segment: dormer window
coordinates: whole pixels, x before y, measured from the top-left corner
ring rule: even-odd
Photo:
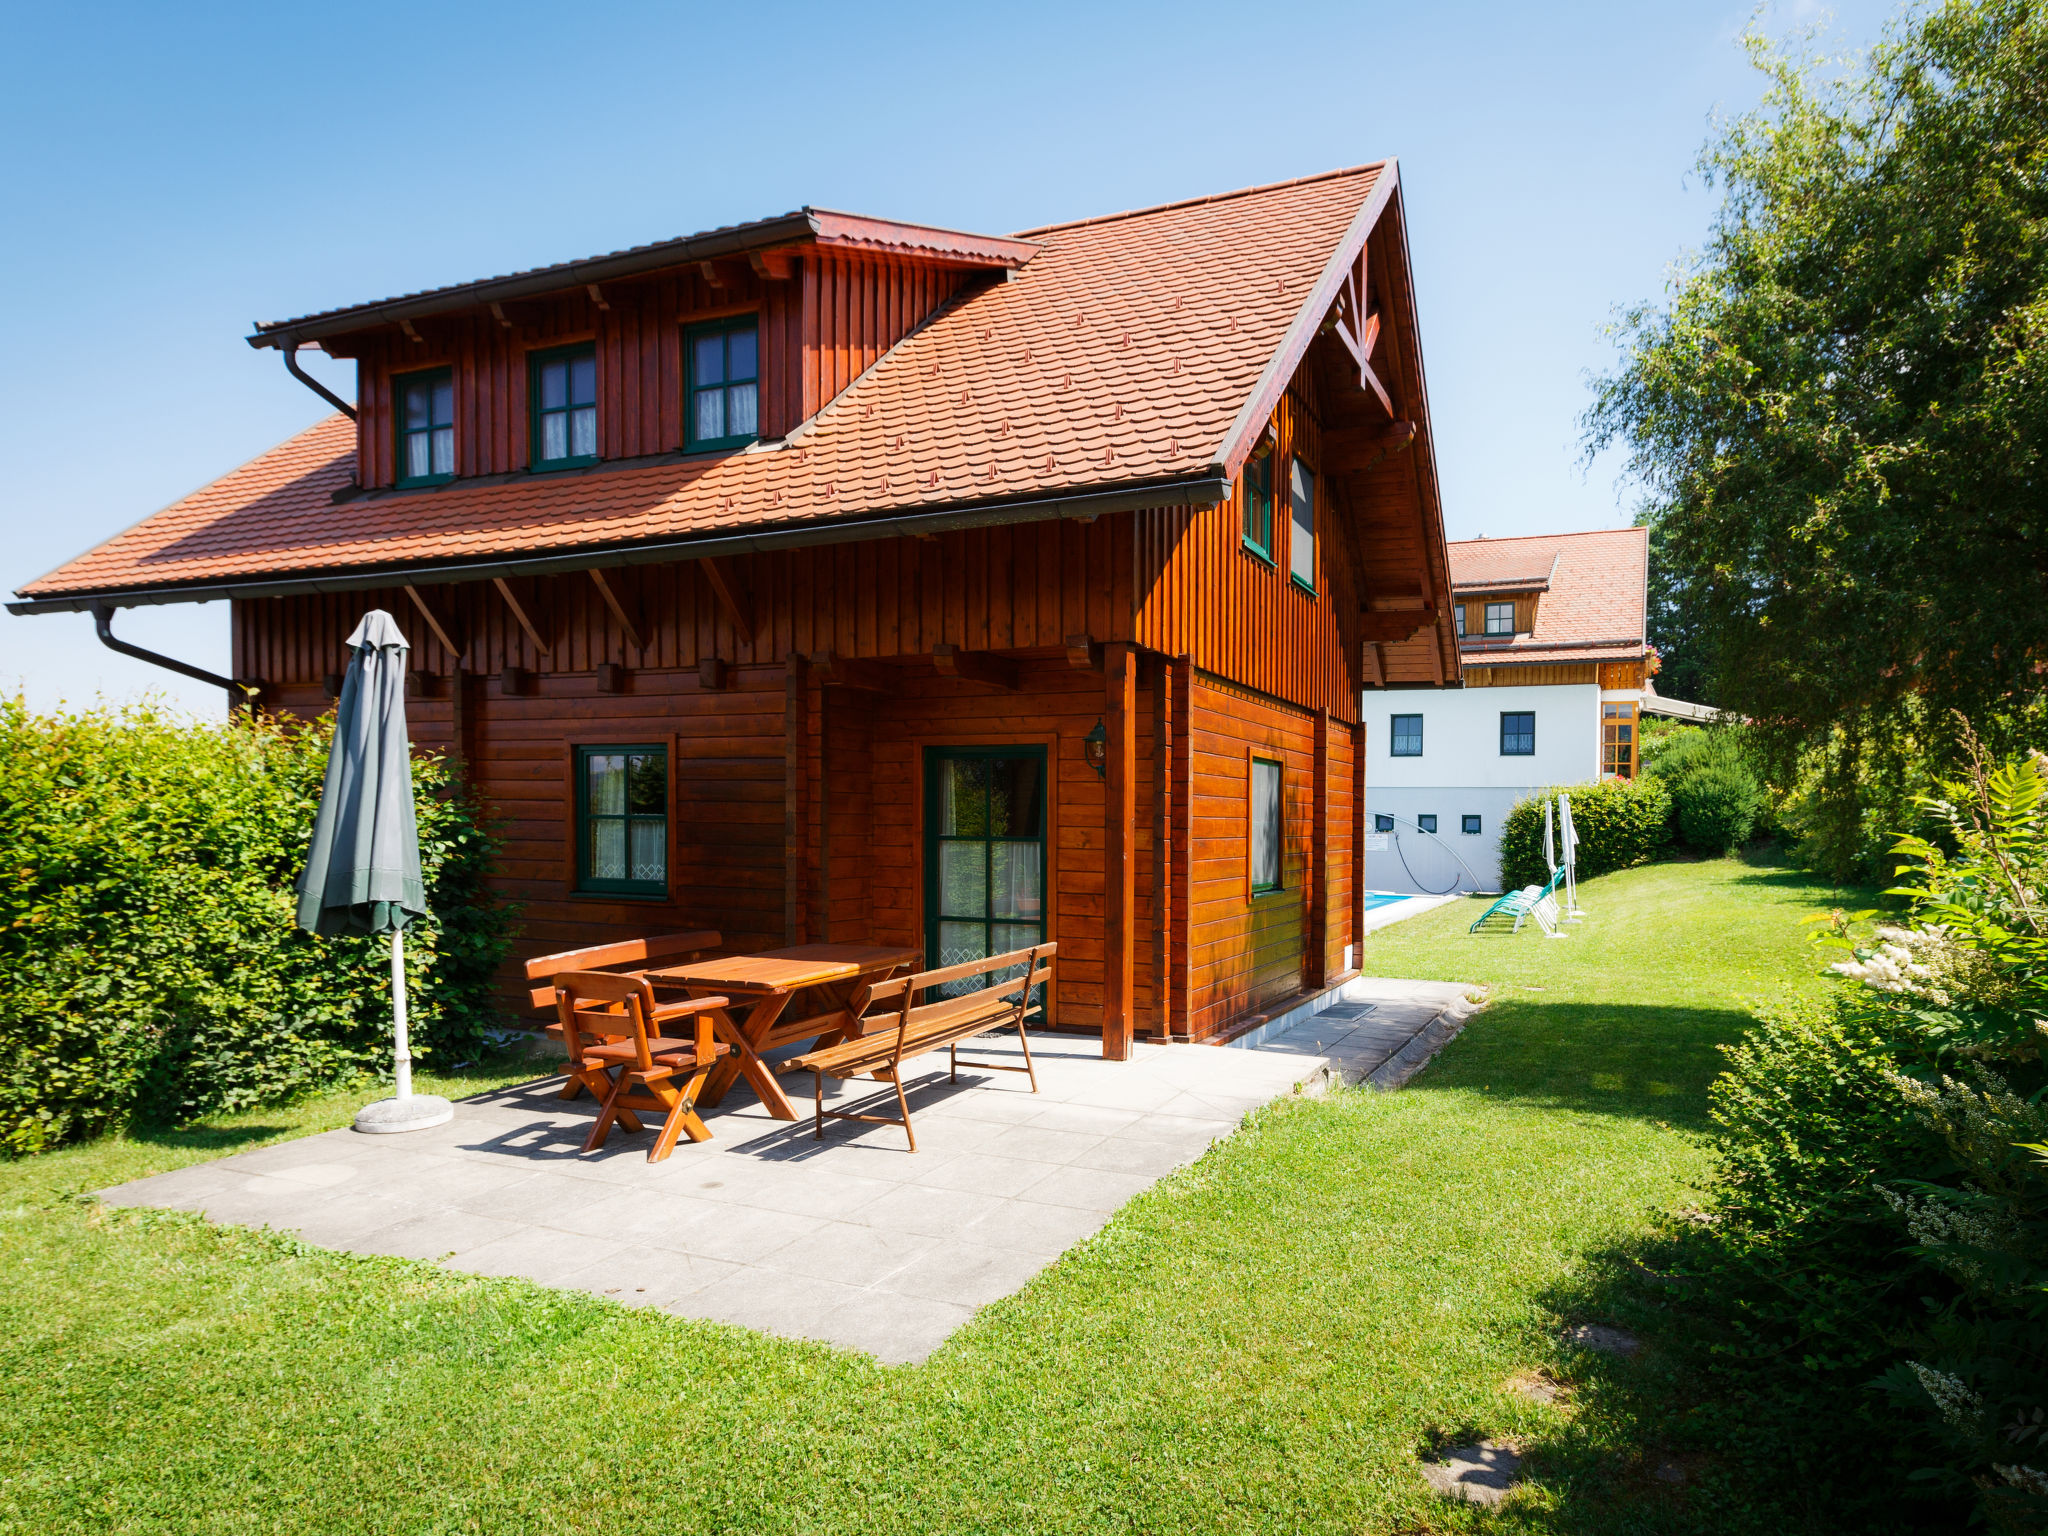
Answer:
[[[686,448],[695,451],[741,447],[758,437],[758,335],[756,318],[750,317],[688,328],[684,334],[689,376],[689,406]]]
[[[404,486],[435,484],[454,477],[453,370],[443,368],[399,376],[393,380],[399,438],[397,446],[397,485]]]
[[[1486,603],[1485,608],[1485,634],[1489,636],[1513,635],[1515,631],[1514,616],[1514,603],[1510,602]]]
[[[1460,639],[1466,635],[1465,612],[1465,606],[1461,604],[1455,604],[1453,610],[1456,634]]]
[[[592,463],[598,458],[595,347],[588,343],[532,354],[529,361],[532,398],[531,463],[535,469],[557,469]]]

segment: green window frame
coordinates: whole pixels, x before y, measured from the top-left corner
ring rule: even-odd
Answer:
[[[1314,471],[1297,456],[1290,460],[1289,490],[1290,510],[1290,579],[1295,586],[1311,596],[1316,595],[1315,502],[1316,478]]]
[[[1275,455],[1271,443],[1262,445],[1245,464],[1241,489],[1244,517],[1243,543],[1245,547],[1269,565],[1273,564],[1273,521],[1274,513],[1273,476]]]
[[[980,746],[929,746],[924,749],[924,908],[927,967],[936,968],[964,959],[1004,953],[1045,941],[1050,899],[1050,874],[1047,843],[1047,750],[1043,745],[1004,744]],[[988,984],[988,978],[975,978],[939,990],[974,990]],[[952,821],[947,818],[949,774],[954,797]]]
[[[730,319],[688,326],[684,332],[684,355],[688,379],[685,411],[686,451],[712,451],[745,446],[759,437],[759,371],[758,318],[751,314]]]
[[[1247,841],[1250,891],[1254,897],[1281,890],[1284,871],[1284,820],[1283,765],[1277,760],[1253,756],[1250,762],[1248,793],[1249,828]]]
[[[596,344],[582,343],[529,353],[530,413],[530,466],[537,470],[567,469],[598,463]]]
[[[1421,713],[1409,714],[1395,714],[1390,717],[1390,756],[1421,758],[1424,754],[1424,722]]]
[[[1500,715],[1500,756],[1535,756],[1535,713],[1531,711],[1503,711]]]
[[[669,846],[668,750],[664,745],[578,745],[574,750],[577,892],[658,898],[668,896]]]
[[[401,488],[442,484],[454,478],[455,468],[453,369],[443,367],[394,375],[390,383],[396,445],[394,484]]]

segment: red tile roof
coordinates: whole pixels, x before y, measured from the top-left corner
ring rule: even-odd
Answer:
[[[1286,343],[1305,346],[1314,324],[1304,307],[1335,282],[1331,262],[1391,165],[1373,165],[1283,184],[1028,232],[1042,249],[1022,270],[973,292],[902,342],[784,442],[733,453],[454,483],[434,490],[333,498],[352,482],[354,424],[337,414],[20,590],[24,598],[75,597],[319,573],[419,567],[774,530],[814,530],[880,516],[988,505],[995,522],[1005,504],[1084,494],[1164,491],[1218,476]]]
[[[1533,633],[1516,635],[1510,642],[1469,635],[1459,642],[1464,664],[1540,662],[1568,663],[1637,658],[1646,654],[1647,529],[1629,528],[1582,533],[1453,542],[1448,545],[1454,599],[1540,590]]]

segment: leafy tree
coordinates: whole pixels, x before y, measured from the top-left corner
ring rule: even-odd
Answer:
[[[1626,444],[1660,554],[1660,622],[1674,629],[1673,660],[1699,658],[1710,674],[1703,693],[1757,722],[1781,785],[1803,767],[1829,802],[1815,844],[1839,871],[1867,846],[1875,786],[1919,722],[1956,707],[1973,714],[1998,748],[2013,745],[2048,658],[2048,474],[2048,11],[2039,0],[1956,0],[1906,16],[1854,69],[1831,77],[1818,62],[1750,41],[1771,86],[1760,110],[1734,120],[1700,165],[1726,196],[1705,249],[1681,271],[1665,304],[1636,308],[1621,324],[1622,362],[1600,385],[1586,422],[1592,447]]]

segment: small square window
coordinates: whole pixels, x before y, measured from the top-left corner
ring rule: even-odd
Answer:
[[[530,360],[532,440],[531,461],[533,468],[562,468],[594,463],[598,457],[595,346],[587,344],[533,354]]]
[[[631,895],[667,896],[667,814],[668,798],[666,748],[654,746],[576,747],[577,865],[579,891]]]
[[[1514,615],[1514,604],[1510,602],[1498,603],[1489,603],[1485,605],[1484,631],[1487,636],[1511,635],[1515,632]]]
[[[1290,546],[1290,575],[1295,583],[1312,593],[1316,590],[1315,537],[1314,529],[1315,475],[1298,457],[1290,461],[1290,495],[1292,522]]]
[[[1437,817],[1433,814],[1419,814],[1416,819],[1418,828],[1422,833],[1435,834],[1437,830]]]
[[[1272,563],[1274,499],[1273,484],[1274,454],[1269,444],[1260,447],[1246,464],[1242,484],[1244,522],[1243,543],[1266,562]]]
[[[758,437],[758,326],[753,315],[736,320],[691,327],[685,331],[685,349],[689,372],[689,408],[686,446],[693,451],[743,446]]]
[[[1500,719],[1500,755],[1522,756],[1535,754],[1535,717],[1533,712],[1502,712]]]
[[[1375,831],[1379,833],[1392,833],[1395,829],[1395,819],[1392,815],[1384,814],[1375,814]]]
[[[1397,757],[1419,757],[1423,755],[1423,716],[1419,714],[1392,715],[1390,755]]]
[[[1479,835],[1482,831],[1482,819],[1480,815],[1466,814],[1461,817],[1462,825],[1462,832],[1467,835]]]
[[[1254,758],[1251,763],[1251,888],[1254,894],[1279,890],[1281,879],[1282,812],[1281,807],[1281,764],[1276,761]]]
[[[443,368],[393,378],[392,386],[398,436],[396,482],[400,487],[438,483],[454,477],[453,370]]]

